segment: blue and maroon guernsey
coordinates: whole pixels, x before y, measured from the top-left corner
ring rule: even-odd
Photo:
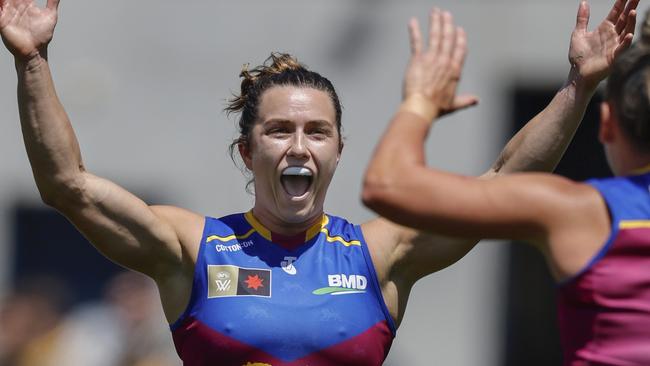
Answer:
[[[650,365],[650,172],[641,175],[588,181],[601,193],[609,209],[612,224],[610,237],[601,250],[579,274],[561,285],[558,298],[561,338],[564,351],[564,364],[573,366],[590,365]]]
[[[181,317],[171,327],[177,352],[186,366],[215,365],[260,366],[308,365],[312,366],[335,365],[381,365],[389,350],[395,331],[393,322],[384,303],[369,252],[359,226],[352,225],[342,218],[326,215],[306,232],[304,242],[291,251],[271,241],[272,234],[249,213],[236,214],[217,219],[207,217],[196,264],[192,294],[188,307]]]

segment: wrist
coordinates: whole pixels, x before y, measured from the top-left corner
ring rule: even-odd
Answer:
[[[47,49],[35,51],[26,56],[15,56],[14,58],[16,69],[20,71],[28,71],[33,70],[39,68],[42,64],[47,62]]]
[[[576,99],[581,100],[585,100],[588,102],[595,93],[600,83],[599,79],[596,81],[588,79],[581,75],[575,66],[572,66],[571,68],[565,84],[565,88],[573,88],[575,95]]]
[[[405,98],[400,105],[399,110],[413,113],[419,116],[428,121],[433,121],[439,114],[440,108],[434,103],[431,100],[420,94],[412,94]]]

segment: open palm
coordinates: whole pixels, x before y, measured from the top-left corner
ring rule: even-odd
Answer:
[[[48,0],[45,8],[41,8],[31,0],[0,0],[0,34],[4,43],[11,53],[17,58],[26,58],[43,51],[52,38],[57,19],[57,8],[60,0]]]
[[[569,60],[572,66],[576,68],[579,75],[589,84],[596,85],[606,77],[616,56],[630,46],[634,34],[636,17],[636,10],[639,0],[617,0],[606,19],[599,24],[597,28],[590,32],[587,29],[590,11],[587,2],[583,0],[579,7],[576,26],[572,34],[569,52]]]

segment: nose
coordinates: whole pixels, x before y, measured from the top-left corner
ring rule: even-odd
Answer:
[[[292,157],[297,158],[303,159],[308,158],[309,153],[306,144],[306,136],[300,131],[298,131],[294,134],[292,143],[287,153],[287,155]]]

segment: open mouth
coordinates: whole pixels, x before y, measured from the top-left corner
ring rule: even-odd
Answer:
[[[311,170],[307,168],[294,166],[285,168],[282,172],[281,179],[281,183],[286,193],[293,197],[301,197],[306,194],[313,180],[313,174]]]

